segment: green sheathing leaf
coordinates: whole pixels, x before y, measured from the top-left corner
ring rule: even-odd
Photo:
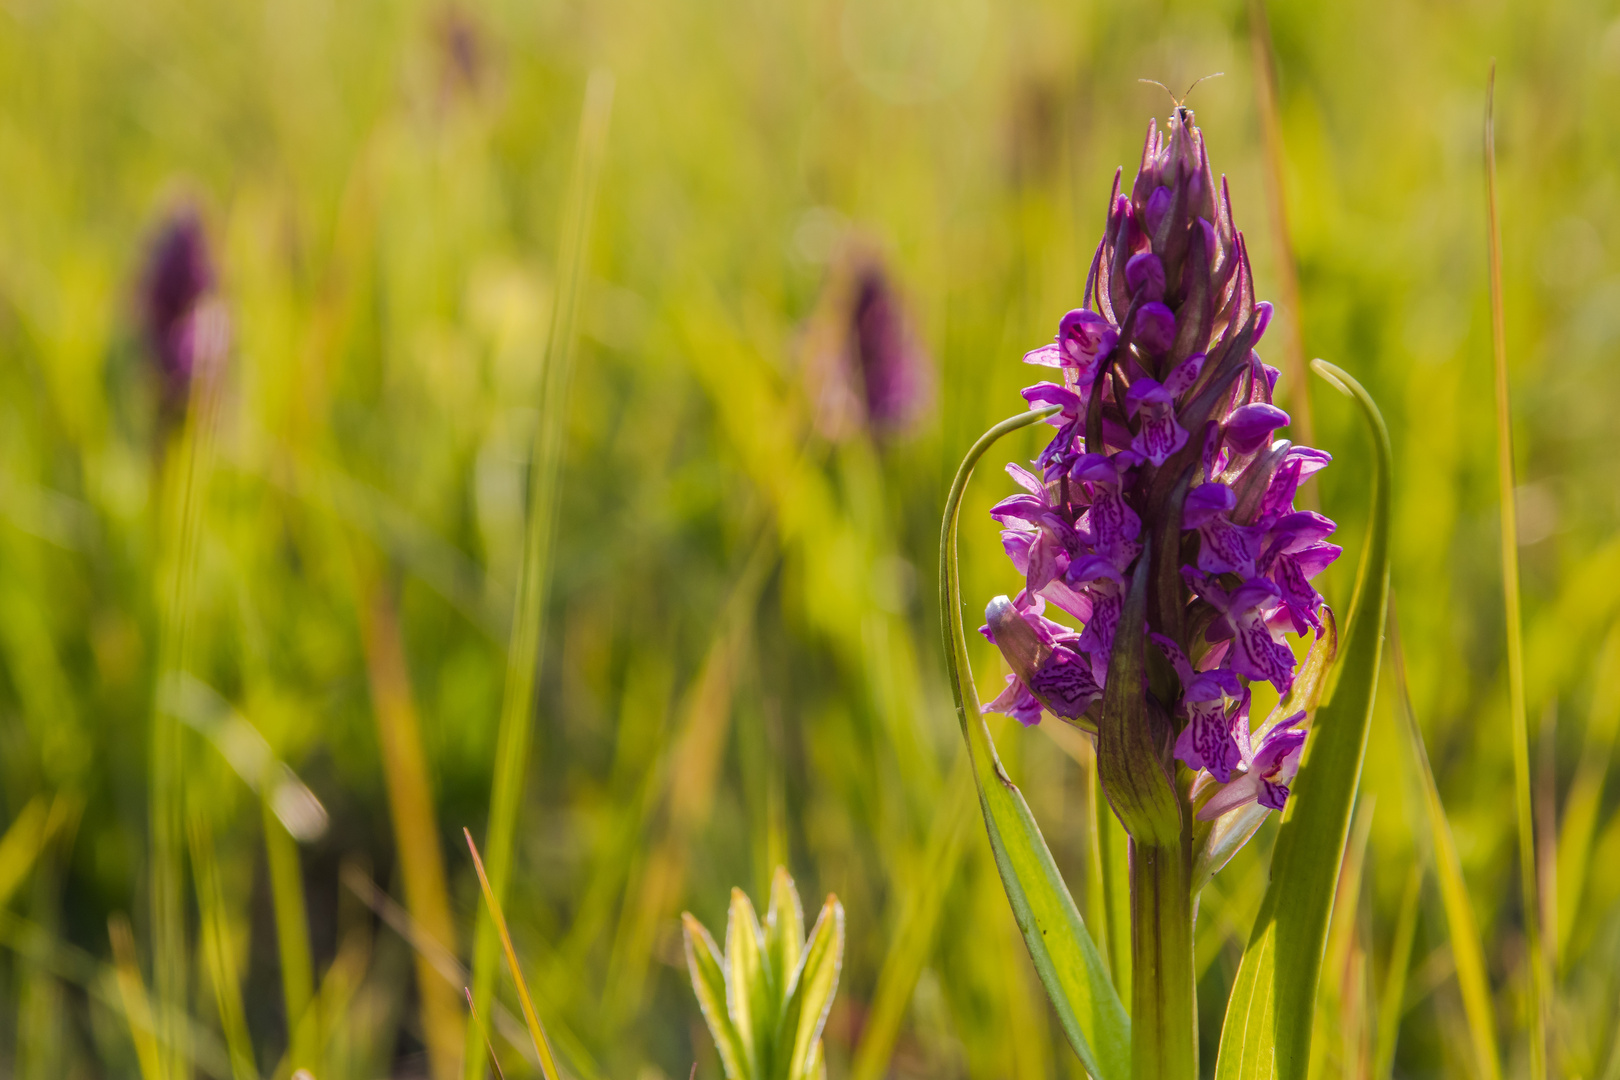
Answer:
[[[1018,925],[1064,1031],[1088,1072],[1098,1080],[1128,1080],[1130,1073],[1130,1021],[1026,802],[1000,765],[972,683],[960,599],[960,584],[956,556],[956,535],[962,494],[978,460],[1001,436],[1044,419],[1057,409],[1048,408],[1012,418],[993,427],[974,445],[959,468],[945,508],[940,551],[940,602],[947,661],[961,727],[970,753],[982,812],[995,860]]]
[[[1388,543],[1392,457],[1387,429],[1370,395],[1344,371],[1317,359],[1313,369],[1356,401],[1372,435],[1374,475],[1372,503],[1364,547],[1332,697],[1318,709],[1272,860],[1271,879],[1229,999],[1216,1070],[1217,1080],[1246,1080],[1269,1077],[1302,1080],[1307,1074],[1315,997],[1335,890],[1363,760],[1380,661],[1388,595]]]
[[[694,991],[704,1018],[714,1040],[726,1075],[731,1080],[754,1080],[745,1070],[745,1060],[742,1045],[727,1009],[727,983],[723,959],[709,932],[691,914],[683,914],[686,959]]]

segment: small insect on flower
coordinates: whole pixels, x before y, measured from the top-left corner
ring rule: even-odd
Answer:
[[[1175,761],[1225,787],[1206,801],[1199,816],[1207,819],[1251,802],[1281,809],[1305,739],[1305,711],[1267,729],[1256,748],[1250,746],[1250,686],[1267,681],[1283,696],[1293,688],[1299,664],[1286,635],[1324,635],[1324,602],[1310,581],[1339,555],[1331,519],[1293,507],[1298,487],[1330,462],[1328,454],[1278,438],[1290,417],[1272,401],[1279,373],[1256,353],[1273,311],[1257,300],[1244,237],[1235,227],[1225,178],[1217,182],[1191,111],[1178,99],[1165,132],[1151,124],[1136,177],[1127,191],[1116,176],[1103,238],[1091,261],[1082,306],[1060,318],[1055,340],[1023,357],[1056,377],[1023,391],[1032,408],[1060,407],[1048,420],[1058,431],[1030,467],[1007,466],[1021,490],[991,509],[1023,588],[990,601],[983,633],[998,646],[1012,671],[1006,691],[988,707],[1034,725],[1045,711],[1095,733],[1112,679],[1142,679],[1151,739],[1138,745],[1164,748],[1158,765],[1173,770]],[[1146,572],[1140,612],[1131,617],[1151,646],[1115,647],[1132,581]],[[1131,658],[1130,677],[1111,669]]]

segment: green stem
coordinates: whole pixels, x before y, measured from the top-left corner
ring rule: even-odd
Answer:
[[[1190,839],[1185,829],[1180,843],[1163,847],[1132,841],[1130,871],[1132,931],[1132,1056],[1134,1080],[1194,1080],[1199,1075],[1194,961]]]

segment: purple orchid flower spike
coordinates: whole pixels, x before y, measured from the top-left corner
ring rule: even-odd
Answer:
[[[1023,356],[1052,375],[1023,392],[1032,408],[1060,407],[1047,421],[1057,430],[1030,468],[1008,466],[1021,489],[991,510],[1024,586],[1017,598],[992,601],[987,629],[1012,670],[1006,691],[988,706],[1031,724],[1046,710],[1091,730],[1113,701],[1132,707],[1133,723],[1151,728],[1129,753],[1110,754],[1099,733],[1099,762],[1111,801],[1129,785],[1121,768],[1173,777],[1179,766],[1224,786],[1209,805],[1230,808],[1246,801],[1281,808],[1306,734],[1292,720],[1271,730],[1251,753],[1248,715],[1251,683],[1267,682],[1286,695],[1299,668],[1290,636],[1322,631],[1324,604],[1311,581],[1339,555],[1330,519],[1294,507],[1298,487],[1330,462],[1327,454],[1281,439],[1291,417],[1273,401],[1278,373],[1255,352],[1273,315],[1269,304],[1257,301],[1244,235],[1235,228],[1228,186],[1211,171],[1203,139],[1189,111],[1178,107],[1163,132],[1151,125],[1139,169],[1129,187],[1117,180],[1080,307],[1062,316],[1053,340]],[[1144,636],[1143,649],[1118,640],[1123,625]],[[1110,691],[1117,679],[1130,681],[1122,697]],[[1152,566],[1139,589],[1130,587],[1146,564]]]

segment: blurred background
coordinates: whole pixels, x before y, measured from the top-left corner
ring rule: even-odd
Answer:
[[[1079,301],[1116,166],[1134,167],[1148,120],[1199,75],[1193,106],[1254,254],[1261,298],[1287,300],[1291,246],[1299,287],[1266,344],[1275,364],[1291,337],[1360,377],[1383,406],[1397,449],[1393,585],[1410,686],[1479,924],[1506,1072],[1523,1074],[1527,1017],[1508,734],[1481,141],[1488,64],[1498,58],[1498,131],[1533,767],[1548,936],[1559,981],[1551,1050],[1560,1075],[1620,1078],[1620,785],[1609,769],[1620,712],[1620,366],[1620,116],[1620,10],[1601,2],[1268,3],[1270,39],[1246,4],[1092,2],[380,0],[0,0],[0,815],[0,1072],[21,1077],[153,1076],[152,1031],[179,1031],[201,1076],[458,1077],[478,887],[460,830],[486,836],[536,425],[560,423],[557,526],[506,910],[539,1007],[570,1077],[649,1080],[721,1074],[684,973],[677,915],[686,908],[718,932],[733,884],[762,899],[773,866],[789,866],[810,906],[835,891],[848,911],[846,963],[825,1043],[831,1077],[1080,1077],[1018,938],[963,771],[938,636],[936,539],[943,495],[962,452],[1037,376],[1018,362]],[[1473,1075],[1461,1001],[1396,684],[1384,679],[1324,978],[1315,1068],[1323,1075]],[[1098,925],[1085,750],[1046,725],[999,739],[1093,928]],[[582,105],[593,70],[615,81],[566,399],[543,394]],[[1323,591],[1347,600],[1368,496],[1364,436],[1342,398],[1294,379],[1279,393],[1337,462],[1316,484],[1348,550]],[[1203,894],[1197,942],[1207,1075],[1228,987],[1262,892],[1272,825]],[[183,949],[156,947],[149,828],[155,781],[181,809]],[[969,607],[1017,586],[985,509],[1013,487],[986,467],[967,497],[961,566]],[[213,348],[220,357],[206,469],[188,473],[186,366]],[[506,988],[489,1021],[508,1077],[533,1072]],[[155,949],[179,965],[178,1020],[151,1003]],[[1001,659],[980,641],[974,659],[982,697],[1000,689]],[[170,566],[192,549],[196,577],[176,619]],[[175,722],[173,769],[152,760],[157,715]],[[1041,435],[1024,431],[992,456],[1032,457]],[[221,321],[174,320],[194,300]]]

